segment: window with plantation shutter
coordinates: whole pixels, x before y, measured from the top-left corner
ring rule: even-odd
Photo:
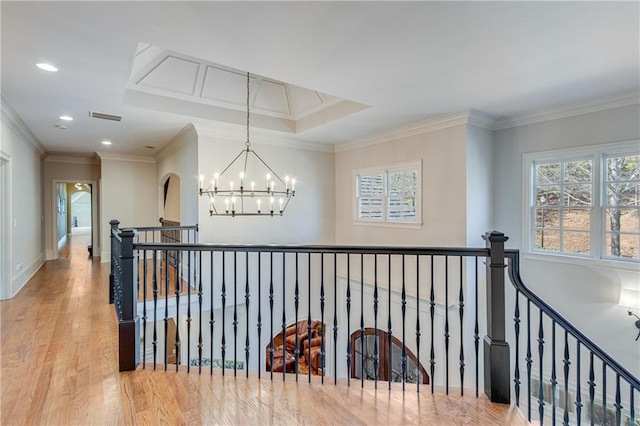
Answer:
[[[356,190],[355,211],[355,221],[362,222],[396,224],[421,224],[420,210],[421,200],[420,188],[421,178],[421,162],[406,164],[402,164],[374,169],[359,170],[354,173]]]

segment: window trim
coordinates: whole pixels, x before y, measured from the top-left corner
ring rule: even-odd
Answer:
[[[352,219],[354,225],[416,229],[422,229],[423,223],[422,219],[423,203],[422,180],[423,172],[422,167],[423,159],[416,160],[418,161],[403,162],[367,167],[352,170],[352,187],[353,191],[352,202]],[[416,170],[418,174],[416,189],[416,222],[387,221],[388,173],[398,171],[407,171],[410,170]],[[362,174],[371,174],[377,172],[383,174],[384,183],[383,204],[383,220],[360,219],[358,216],[359,185],[358,176]]]
[[[527,153],[523,154],[522,205],[523,218],[522,225],[522,244],[524,257],[530,259],[573,263],[584,265],[585,261],[592,265],[594,261],[599,266],[612,267],[619,269],[640,270],[640,264],[639,260],[613,257],[607,257],[604,245],[606,231],[605,218],[603,212],[605,207],[602,196],[605,190],[603,176],[606,166],[603,161],[606,155],[631,154],[638,154],[640,140],[626,141],[563,149]],[[535,205],[535,190],[533,186],[535,179],[534,164],[546,162],[563,162],[584,158],[592,158],[592,199],[590,229],[590,254],[585,254],[562,252],[555,252],[535,249],[535,225],[533,221],[533,209]]]

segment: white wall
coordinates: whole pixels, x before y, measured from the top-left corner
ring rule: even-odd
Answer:
[[[99,153],[101,160],[101,208],[100,220],[103,244],[101,250],[102,262],[110,262],[110,254],[109,238],[110,228],[109,221],[115,219],[120,221],[120,227],[134,226],[158,226],[158,185],[156,177],[156,164],[154,158],[140,157],[117,157],[102,153]]]
[[[252,144],[252,147],[273,170],[283,177],[287,174],[297,179],[296,192],[283,216],[265,217],[246,217],[238,218],[209,216],[209,203],[206,197],[199,197],[198,212],[201,242],[272,244],[332,244],[334,239],[334,186],[333,153],[258,144]],[[199,164],[199,174],[204,174],[206,182],[210,180],[215,172],[221,172],[226,166],[244,147],[244,143],[234,142],[217,137],[199,134],[198,152]],[[197,183],[197,177],[186,176],[184,181],[195,178]]]
[[[12,297],[21,289],[44,262],[43,219],[42,214],[43,208],[42,157],[43,149],[4,99],[2,97],[2,107],[1,144],[0,149],[8,163],[10,174],[10,187],[9,191],[10,213],[8,220],[9,246],[4,252],[9,256],[8,266],[10,270],[8,277],[9,282],[0,283],[0,299],[7,299]],[[5,239],[3,235],[0,239],[4,243]],[[4,282],[7,277],[2,273]]]
[[[192,125],[188,125],[169,142],[156,157],[157,163],[157,183],[159,194],[163,192],[163,184],[169,174],[176,174],[179,178],[179,215],[178,219],[182,225],[194,225],[198,223],[198,136],[195,129]],[[163,214],[162,198],[159,197],[159,215],[169,219],[173,218]]]
[[[403,246],[407,245],[430,246],[463,246],[466,242],[466,134],[465,124],[392,140],[378,144],[337,152],[335,161],[336,201],[336,244],[358,244]],[[424,224],[421,229],[414,229],[386,226],[363,225],[354,223],[354,207],[355,187],[353,174],[354,170],[376,166],[385,166],[419,159],[423,161],[422,178],[423,199],[422,203]]]
[[[637,270],[627,270],[597,265],[545,261],[529,258],[524,254],[521,263],[523,282],[635,375],[640,375],[640,347],[634,340],[637,330],[624,309],[617,306],[621,285],[638,285],[640,275]],[[516,127],[494,132],[494,226],[511,238],[506,247],[524,250],[522,243],[523,223],[523,155],[527,153],[634,140],[640,137],[638,122],[640,108],[636,105]]]

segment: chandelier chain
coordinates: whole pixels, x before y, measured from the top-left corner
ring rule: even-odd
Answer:
[[[248,71],[247,73],[247,125],[246,134],[247,132],[246,147],[249,148],[250,146],[249,131],[249,126],[250,126],[249,122],[250,114],[249,112],[250,108],[250,75]]]

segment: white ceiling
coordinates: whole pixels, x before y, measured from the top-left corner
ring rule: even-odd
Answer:
[[[639,2],[634,2],[172,2],[13,2],[1,1],[1,89],[3,95],[49,152],[91,152],[104,149],[98,142],[105,137],[114,141],[110,151],[122,154],[153,154],[145,145],[160,147],[190,121],[211,128],[218,126],[215,121],[126,104],[125,95],[139,41],[188,56],[367,105],[367,109],[293,135],[282,133],[288,140],[329,144],[353,142],[436,115],[475,109],[500,118],[639,90]],[[124,116],[120,123],[88,118],[88,110]],[[75,116],[66,131],[54,128],[63,113]],[[33,65],[42,61],[57,65],[59,73],[44,73]]]

